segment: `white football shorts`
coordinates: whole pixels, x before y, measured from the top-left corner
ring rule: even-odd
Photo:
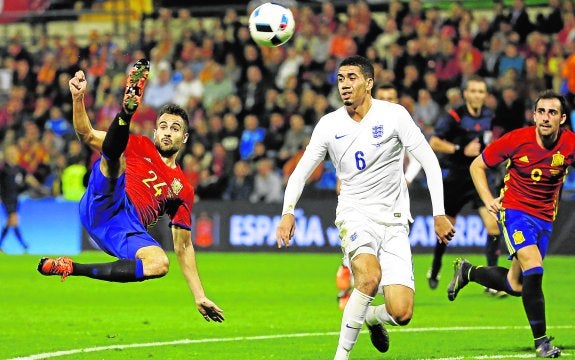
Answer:
[[[350,263],[354,257],[361,253],[370,253],[376,256],[380,263],[382,275],[378,292],[383,293],[383,286],[400,284],[415,290],[412,257],[409,239],[409,226],[405,224],[379,224],[359,214],[349,215],[344,219],[341,215],[335,220],[339,231],[345,263]]]

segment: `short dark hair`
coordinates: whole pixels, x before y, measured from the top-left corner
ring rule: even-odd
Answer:
[[[473,81],[474,82],[481,82],[485,84],[487,88],[487,83],[485,79],[482,77],[478,75],[471,75],[467,80],[464,87],[464,90],[468,88],[468,84]]]
[[[368,78],[374,79],[374,68],[371,62],[366,58],[362,56],[357,55],[345,58],[340,64],[339,67],[346,66],[358,66],[360,69],[362,74],[365,78],[370,79]]]
[[[183,120],[185,125],[186,131],[189,129],[189,121],[187,112],[180,106],[176,104],[172,103],[170,103],[163,105],[160,109],[158,114],[158,118],[162,116],[163,114],[167,114],[179,116]]]
[[[397,90],[396,86],[392,83],[386,82],[387,83],[380,84],[377,88],[377,90],[381,89],[382,90]]]
[[[537,99],[534,104],[534,112],[537,108],[539,100],[546,99],[556,99],[560,101],[561,108],[560,106],[561,115],[569,113],[568,112],[567,104],[565,98],[561,95],[552,90],[544,90],[544,91],[540,93],[538,98]]]

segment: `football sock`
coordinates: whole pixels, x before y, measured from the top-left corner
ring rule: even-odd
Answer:
[[[374,298],[363,293],[354,288],[343,313],[338,347],[348,352],[352,349],[356,342],[364,322],[367,310]]]
[[[143,267],[142,259],[137,259],[133,260],[129,259],[121,259],[114,262],[93,264],[83,264],[73,263],[73,272],[69,275],[78,276],[84,276],[96,279],[113,282],[132,282],[144,280]]]
[[[110,125],[103,142],[102,151],[107,160],[111,160],[111,161],[119,159],[121,155],[124,151],[128,143],[129,137],[130,121],[133,114],[128,114],[122,109],[116,116]]]
[[[344,349],[340,346],[338,346],[336,353],[334,357],[334,360],[345,360],[349,359],[349,351],[348,351]]]
[[[377,306],[369,306],[366,315],[365,321],[367,325],[384,324],[389,324],[393,326],[397,326],[399,325],[395,320],[388,312],[386,308],[385,304]]]
[[[499,235],[488,235],[486,243],[486,252],[487,266],[497,266],[500,253],[499,248],[500,239]]]
[[[430,276],[431,278],[436,279],[439,273],[442,266],[442,259],[447,247],[447,245],[446,244],[437,242],[435,245],[434,254],[431,271]]]
[[[536,267],[523,272],[523,282],[522,299],[524,307],[532,332],[535,342],[536,347],[546,338],[545,302],[542,287],[543,267]]]
[[[482,266],[471,266],[468,271],[464,271],[464,277],[468,278],[469,281],[478,283],[488,288],[503,291],[514,296],[520,296],[521,294],[512,290],[509,285],[507,278],[508,269],[506,268],[495,266],[486,267]]]

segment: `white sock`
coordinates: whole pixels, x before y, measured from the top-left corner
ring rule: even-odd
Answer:
[[[385,304],[377,306],[369,306],[369,307],[366,313],[365,321],[367,325],[373,325],[378,323],[383,324],[389,324],[393,326],[398,326],[398,324],[395,320],[387,311]]]
[[[349,359],[349,351],[346,350],[340,345],[339,344],[335,355],[334,360],[345,360]]]
[[[348,353],[352,349],[356,342],[365,319],[366,311],[374,298],[363,293],[356,289],[354,289],[348,301],[343,313],[339,340],[338,347],[338,352],[336,356],[340,353],[340,348]]]

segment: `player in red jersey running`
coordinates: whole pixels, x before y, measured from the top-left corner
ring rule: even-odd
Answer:
[[[112,122],[107,132],[92,129],[84,104],[87,83],[83,71],[78,71],[69,83],[73,101],[73,124],[78,137],[96,151],[101,152],[102,156],[94,165],[86,191],[80,203],[80,214],[82,223],[91,237],[102,250],[119,259],[115,262],[92,264],[79,264],[66,257],[52,259],[43,257],[38,266],[38,271],[44,275],[60,275],[63,281],[67,276],[84,276],[100,280],[116,282],[128,282],[141,281],[166,275],[169,268],[169,260],[163,249],[147,232],[147,226],[154,224],[162,214],[167,214],[170,218],[175,253],[187,283],[194,296],[197,308],[206,321],[223,322],[222,310],[206,296],[197,269],[194,249],[191,237],[191,212],[194,199],[194,190],[175,161],[179,152],[188,140],[188,115],[181,107],[171,104],[166,105],[160,109],[154,133],[154,142],[143,136],[130,135],[129,130],[131,117],[140,103],[149,71],[149,62],[143,58],[134,65],[128,76],[122,109]]]
[[[470,171],[476,188],[485,205],[498,219],[512,261],[510,269],[495,266],[485,267],[475,266],[463,259],[457,259],[454,267],[455,273],[448,288],[448,299],[453,301],[460,290],[470,282],[475,282],[490,288],[504,291],[513,296],[521,296],[526,314],[532,331],[537,357],[554,358],[559,356],[561,351],[550,342],[553,338],[546,336],[546,324],[544,294],[542,290],[543,262],[547,249],[567,168],[575,163],[575,133],[561,127],[567,120],[565,99],[551,91],[545,91],[536,102],[533,115],[535,126],[515,130],[508,133],[488,146],[471,164]],[[500,197],[494,198],[489,189],[485,173],[487,168],[493,168],[504,161],[508,161],[505,183]]]

